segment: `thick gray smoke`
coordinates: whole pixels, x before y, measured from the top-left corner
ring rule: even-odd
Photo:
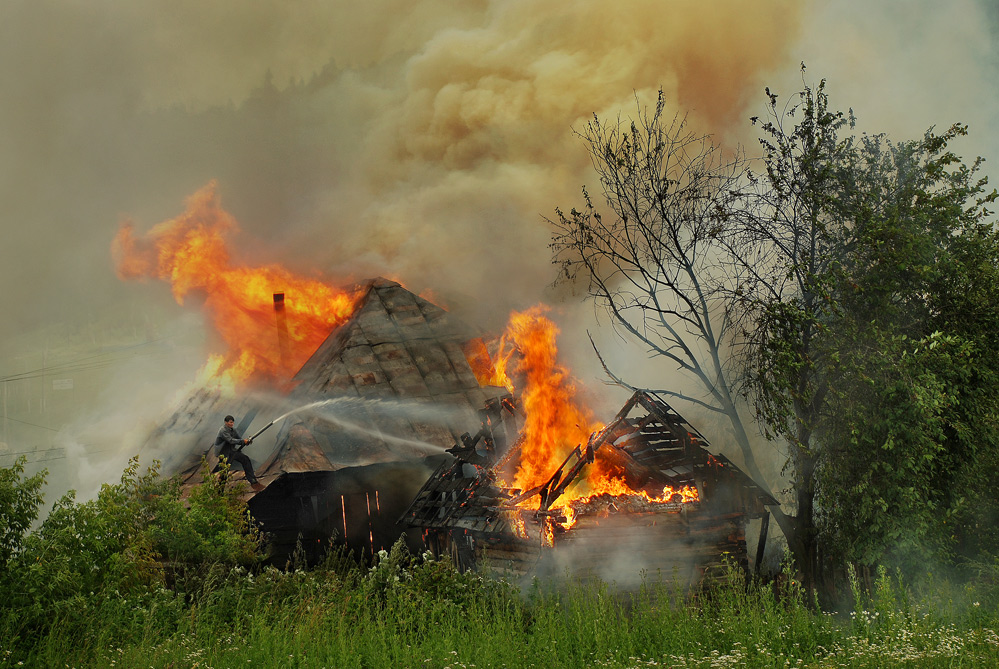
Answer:
[[[0,7],[0,175],[5,319],[0,324],[3,378],[38,364],[21,359],[32,354],[47,365],[119,344],[108,332],[148,332],[143,341],[169,340],[176,353],[106,374],[104,389],[76,399],[79,411],[53,415],[32,404],[32,415],[9,416],[44,426],[45,432],[22,432],[7,453],[51,445],[53,433],[98,434],[80,450],[121,442],[141,415],[162,409],[146,396],[136,407],[136,384],[166,401],[183,375],[196,370],[205,336],[177,334],[186,312],[172,302],[167,285],[123,283],[115,277],[108,247],[121,219],[132,219],[141,231],[182,211],[185,197],[216,178],[223,206],[240,222],[242,232],[233,239],[235,259],[250,264],[280,262],[301,273],[356,278],[390,274],[418,292],[427,288],[472,321],[499,330],[512,308],[524,308],[545,297],[552,276],[543,214],[579,203],[579,187],[591,178],[586,153],[569,131],[593,114],[631,113],[636,95],[651,102],[660,86],[697,128],[728,140],[749,140],[744,119],[758,111],[763,84],[794,91],[801,59],[873,128],[918,134],[929,124],[968,121],[980,145],[968,153],[993,153],[996,13],[985,0],[907,2],[904,15],[851,0],[806,3],[784,0],[748,4],[737,0],[629,0],[622,2],[531,0],[324,2],[263,2],[7,0]],[[566,316],[561,343],[586,382],[598,376],[581,329],[586,307]],[[639,366],[633,351],[617,354],[618,370]]]
[[[56,317],[78,318],[121,298],[159,300],[167,291],[117,284],[107,249],[120,217],[134,218],[141,230],[182,211],[184,198],[215,177],[225,207],[237,217],[245,233],[234,242],[246,262],[282,262],[302,271],[320,270],[333,275],[392,273],[415,287],[478,295],[488,285],[496,295],[487,301],[503,323],[508,308],[532,303],[548,281],[547,232],[538,215],[575,195],[586,174],[586,158],[568,129],[592,112],[613,112],[631,106],[633,93],[665,86],[677,103],[697,107],[710,122],[733,122],[760,71],[781,66],[785,40],[797,30],[791,2],[778,2],[742,18],[733,0],[704,9],[696,2],[632,1],[609,11],[605,3],[511,2],[448,3],[437,0],[418,2],[331,3],[153,2],[14,0],[0,8],[0,69],[6,89],[0,107],[5,238],[4,284],[23,286],[7,299],[6,333]]]

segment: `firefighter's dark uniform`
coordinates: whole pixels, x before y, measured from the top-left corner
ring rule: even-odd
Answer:
[[[235,462],[240,464],[244,471],[246,479],[252,484],[256,484],[257,480],[250,459],[237,448],[242,445],[243,440],[234,427],[224,425],[219,431],[214,445],[220,458],[225,457],[230,463]]]

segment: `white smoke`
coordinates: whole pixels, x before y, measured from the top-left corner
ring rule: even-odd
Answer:
[[[234,259],[253,265],[279,261],[300,272],[361,279],[387,273],[417,291],[428,288],[469,321],[499,330],[510,312],[552,297],[548,229],[541,217],[580,203],[579,187],[592,179],[585,150],[569,131],[592,115],[632,114],[636,97],[650,102],[659,87],[698,129],[753,146],[747,117],[759,113],[765,83],[788,95],[799,88],[798,62],[805,60],[809,76],[828,78],[833,104],[853,107],[867,128],[913,137],[932,124],[971,123],[970,154],[996,155],[991,125],[999,116],[995,86],[997,13],[986,0],[907,3],[903,12],[851,0],[743,2],[732,0],[627,0],[616,4],[543,0],[420,1],[256,3],[252,2],[8,0],[0,10],[0,187],[3,209],[5,318],[0,325],[0,349],[11,355],[36,348],[44,330],[51,348],[101,344],[94,323],[150,321],[156,329],[184,317],[164,285],[125,284],[115,279],[108,249],[120,218],[133,218],[141,230],[182,211],[184,197],[217,178],[223,205],[238,219],[244,232],[234,239]],[[113,414],[138,424],[155,418],[163,408],[155,399],[135,397],[140,386],[166,402],[177,387],[173,372],[194,373],[198,351],[182,346],[177,360],[138,376],[123,371],[101,392],[78,397],[77,418],[46,427],[81,434],[89,422],[125,453],[129,448],[124,421],[115,429],[101,421]],[[588,306],[569,300],[554,315],[564,321],[561,343],[572,367],[587,384],[602,375],[582,332],[604,328],[593,324]],[[668,386],[676,371],[624,346],[611,356],[621,374],[659,375]]]

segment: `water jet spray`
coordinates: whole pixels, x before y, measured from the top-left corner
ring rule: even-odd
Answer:
[[[248,445],[254,441],[258,437],[276,423],[296,413],[320,406],[332,403],[335,400],[322,400],[324,401],[315,402],[289,411],[268,423],[247,439],[248,443],[243,445]],[[242,450],[243,446],[241,446],[239,450]]]
[[[368,434],[382,440],[387,444],[405,445],[426,448],[439,452],[445,452],[446,449],[442,446],[428,442],[409,439],[373,431],[350,421],[326,415],[321,419],[332,422],[350,431]],[[248,443],[240,446],[239,450],[250,443],[275,424],[295,414],[346,401],[356,401],[357,398],[335,398],[315,402],[290,410],[265,425],[247,439]],[[378,401],[366,400],[366,402],[377,404],[383,404]]]

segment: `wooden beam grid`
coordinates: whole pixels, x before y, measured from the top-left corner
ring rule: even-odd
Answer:
[[[745,526],[751,516],[762,515],[761,490],[726,457],[708,452],[706,440],[661,398],[637,392],[613,422],[571,453],[545,484],[526,491],[495,486],[495,478],[461,476],[461,464],[439,468],[411,505],[407,518],[411,524],[461,535],[462,541],[470,542],[474,562],[495,567],[504,562],[515,571],[528,573],[544,551],[565,544],[585,544],[584,539],[598,531],[609,552],[635,540],[635,549],[668,555],[682,544],[675,544],[684,537],[695,543],[681,552],[695,558],[705,572],[723,563],[725,555],[732,555],[739,563],[747,561],[745,546]],[[717,498],[723,507],[696,502],[645,511],[630,509],[610,514],[578,510],[574,526],[564,530],[565,510],[549,509],[601,447],[625,457],[625,470],[643,485],[697,486],[709,498],[714,487],[724,485],[727,494]],[[499,471],[516,457],[524,444],[521,436],[488,471]],[[543,497],[538,510],[521,509],[518,504],[538,493]],[[548,527],[554,534],[549,544],[541,540]],[[628,415],[641,408],[649,412],[643,416]],[[525,529],[530,539],[521,538]]]

